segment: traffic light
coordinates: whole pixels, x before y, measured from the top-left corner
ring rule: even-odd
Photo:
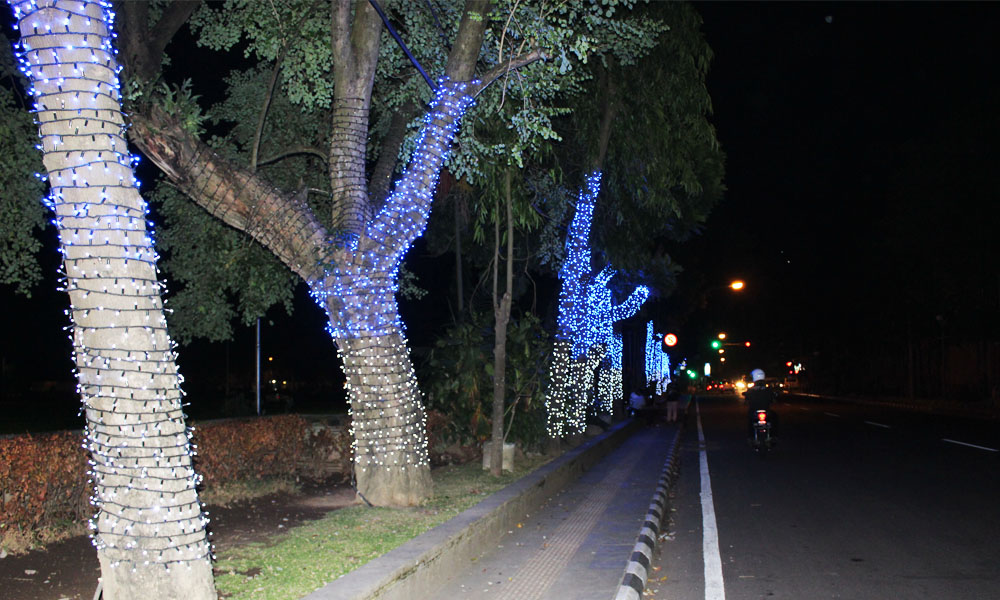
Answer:
[[[721,342],[718,340],[713,340],[711,343],[711,347],[714,349],[719,349],[721,346]]]

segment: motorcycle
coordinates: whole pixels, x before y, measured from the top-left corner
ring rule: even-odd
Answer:
[[[754,450],[762,457],[770,450],[773,445],[773,440],[771,432],[772,427],[767,410],[756,410],[756,419],[753,424],[753,435],[751,440],[751,444]]]

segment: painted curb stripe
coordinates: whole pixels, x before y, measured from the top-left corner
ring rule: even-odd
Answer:
[[[621,583],[615,596],[615,600],[640,600],[648,578],[648,573],[658,534],[663,523],[667,501],[667,494],[677,469],[677,451],[682,436],[679,428],[675,433],[673,441],[665,462],[660,478],[632,553],[625,569]]]

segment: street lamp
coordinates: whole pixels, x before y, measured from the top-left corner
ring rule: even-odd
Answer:
[[[734,280],[729,284],[729,288],[735,291],[740,291],[744,289],[745,283],[741,280]]]

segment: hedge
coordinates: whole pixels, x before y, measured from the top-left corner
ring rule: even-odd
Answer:
[[[59,432],[50,434],[22,435],[0,438],[0,546],[11,547],[11,540],[37,540],[43,531],[62,528],[71,523],[85,523],[95,511],[88,502],[93,489],[87,475],[88,461],[81,432]],[[195,425],[192,443],[197,449],[194,468],[202,475],[204,489],[228,483],[299,475],[306,441],[307,423],[295,414],[269,417],[221,421]]]

